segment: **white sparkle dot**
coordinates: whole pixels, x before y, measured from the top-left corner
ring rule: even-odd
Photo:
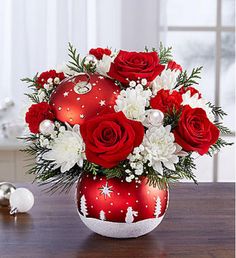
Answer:
[[[100,106],[104,106],[105,104],[105,100],[102,100],[99,102]]]
[[[78,97],[77,100],[80,100],[80,97]]]
[[[82,114],[80,114],[80,118],[82,118],[83,120],[84,116],[83,114]]]
[[[129,203],[130,202],[126,202],[127,206]]]
[[[83,105],[80,107],[84,108],[86,106]]]
[[[93,208],[93,205],[91,205],[91,208]]]
[[[98,200],[98,197],[96,197],[96,200]]]
[[[67,111],[71,110],[69,109],[71,108],[67,108]]]
[[[123,210],[121,210],[121,213],[123,213]]]
[[[118,94],[114,91],[114,93],[113,91],[114,95]]]
[[[98,83],[98,81],[95,82]]]
[[[72,123],[73,119],[72,118],[69,119]]]
[[[144,206],[147,208],[148,206],[149,205]]]
[[[65,97],[67,97],[69,94],[69,92],[64,92],[63,95]]]
[[[99,92],[101,89],[102,88],[99,88]]]
[[[147,194],[150,194],[150,191],[148,189]]]
[[[85,186],[84,188],[86,189],[88,187]]]
[[[92,83],[93,86],[96,86],[96,83]]]
[[[104,77],[102,76],[97,77],[100,79],[104,79]]]
[[[102,181],[102,178],[100,178],[100,181]]]
[[[128,193],[129,196],[132,194]]]
[[[111,213],[111,211],[108,211],[108,213]]]
[[[55,106],[55,103],[53,103],[53,106]]]
[[[96,96],[95,98],[97,99],[99,97]]]
[[[138,188],[138,185],[136,185],[136,188]]]
[[[60,107],[58,107],[59,112],[61,110],[63,109]]]
[[[117,195],[120,195],[120,193],[117,193]]]
[[[113,206],[113,203],[110,203],[111,206]]]

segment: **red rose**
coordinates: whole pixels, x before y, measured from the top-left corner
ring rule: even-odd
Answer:
[[[173,71],[174,70],[175,71],[180,70],[178,71],[182,72],[182,67],[174,61],[169,61],[167,67],[167,69],[169,69]]]
[[[173,111],[174,110],[178,111],[180,109],[182,101],[182,95],[178,92],[173,90],[171,94],[169,90],[160,89],[162,90],[158,91],[156,96],[150,100],[150,105],[153,109],[157,109],[163,112],[164,113],[170,113],[170,115]]]
[[[107,48],[92,48],[91,50],[90,48],[89,54],[93,55],[99,60],[101,60],[104,54],[110,56],[111,54],[111,50]]]
[[[128,155],[132,152],[134,148],[140,145],[143,139],[144,133],[144,129],[143,125],[139,122],[127,119],[121,111],[117,113],[113,113],[101,115],[88,120],[83,124],[80,127],[81,134],[85,143],[87,160],[96,164],[100,165],[105,168],[111,168],[117,165],[121,161],[126,159]]]
[[[212,123],[208,120],[206,113],[203,109],[199,108],[192,108],[188,105],[184,106],[184,107],[178,123],[177,127],[175,127],[173,132],[175,137],[176,142],[186,151],[195,151],[202,155],[208,152],[210,146],[214,144],[218,140],[219,136],[219,131],[217,127]]]
[[[64,73],[63,72],[59,73],[58,73],[54,70],[50,70],[42,73],[41,73],[39,77],[37,78],[36,83],[38,84],[39,88],[43,88],[45,83],[47,83],[48,79],[50,79],[50,77],[53,81],[57,76],[61,82],[65,77]]]
[[[26,123],[28,123],[29,128],[32,133],[39,133],[39,126],[42,121],[46,119],[52,120],[54,119],[54,115],[52,112],[52,110],[49,104],[45,102],[43,102],[36,104],[32,104],[27,113],[26,114],[25,119]]]
[[[184,94],[188,91],[190,91],[190,95],[191,97],[195,94],[197,93],[198,95],[199,100],[201,97],[202,97],[198,90],[191,86],[187,87],[184,87],[180,88],[179,92],[183,95]]]
[[[136,80],[144,78],[149,82],[153,81],[160,73],[164,70],[165,66],[159,63],[159,58],[156,52],[151,52],[147,53],[142,52],[136,53],[138,52],[129,52],[121,50],[115,59],[113,63],[111,63],[110,71],[107,73],[110,77],[119,81],[125,85],[129,84],[129,81]]]

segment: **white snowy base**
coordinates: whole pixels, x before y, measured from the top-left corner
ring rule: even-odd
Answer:
[[[93,231],[103,236],[115,238],[135,238],[146,234],[150,232],[156,228],[160,223],[162,220],[164,216],[157,218],[153,218],[140,221],[132,223],[123,223],[104,221],[98,219],[92,218],[88,218],[83,216],[78,212],[81,219],[86,226]]]

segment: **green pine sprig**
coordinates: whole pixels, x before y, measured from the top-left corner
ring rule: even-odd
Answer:
[[[214,155],[219,152],[221,148],[228,146],[230,146],[234,144],[233,142],[226,142],[224,139],[220,138],[219,138],[216,143],[211,146],[207,154],[212,157]]]
[[[161,41],[160,43],[159,49],[158,53],[160,61],[161,64],[165,64],[172,60],[173,59],[172,54],[172,47],[165,47]]]
[[[80,62],[80,54],[78,54],[76,48],[75,49],[71,43],[69,43],[69,47],[68,48],[69,54],[68,54],[71,59],[69,62],[69,65],[67,65],[68,68],[73,71],[79,73],[84,72],[84,67],[83,65],[84,61]]]
[[[201,66],[202,67],[193,68],[192,72],[191,73],[189,77],[188,74],[186,70],[181,72],[177,79],[177,83],[175,87],[176,89],[179,86],[187,87],[192,85],[194,84],[198,84],[197,80],[200,79],[201,79],[200,74],[203,67]]]
[[[224,112],[221,107],[218,107],[214,105],[209,102],[207,104],[212,110],[213,115],[217,118],[224,119],[222,118],[228,114]]]

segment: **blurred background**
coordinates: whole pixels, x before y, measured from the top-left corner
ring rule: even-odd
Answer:
[[[174,59],[189,71],[196,66],[204,66],[201,83],[199,89],[207,99],[224,109],[228,114],[224,123],[235,132],[235,0],[158,0],[41,0],[0,0],[0,58],[1,62],[0,77],[0,181],[24,182],[33,180],[31,176],[26,175],[25,158],[19,150],[23,144],[16,140],[16,136],[22,134],[24,127],[24,113],[28,104],[24,96],[28,88],[19,80],[24,77],[32,77],[37,73],[60,66],[67,61],[67,52],[68,42],[71,42],[84,56],[91,47],[111,47],[115,49],[142,50],[146,47],[158,47],[161,40],[166,46],[173,46]],[[234,181],[235,167],[235,157],[234,146],[225,149],[213,159],[206,156],[197,158],[197,177],[199,182]],[[229,141],[234,141],[234,135],[225,137]]]

